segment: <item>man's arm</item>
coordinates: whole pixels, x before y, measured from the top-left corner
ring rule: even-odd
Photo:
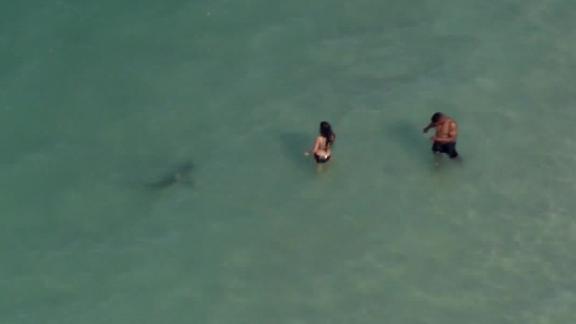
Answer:
[[[423,130],[424,133],[427,133],[429,130],[430,129],[435,127],[435,123],[432,122],[428,124]]]
[[[457,125],[453,120],[450,124],[450,128],[448,136],[451,142],[455,142],[457,137]]]

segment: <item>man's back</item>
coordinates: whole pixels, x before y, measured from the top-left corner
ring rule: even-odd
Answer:
[[[451,118],[445,115],[440,122],[436,126],[436,131],[435,140],[443,142],[456,142],[457,134],[457,125],[455,121]]]

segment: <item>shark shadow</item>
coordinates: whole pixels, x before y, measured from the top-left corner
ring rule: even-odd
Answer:
[[[146,183],[145,186],[152,190],[161,190],[180,185],[193,186],[193,181],[192,174],[194,170],[194,164],[191,162],[185,162],[187,163],[180,164],[169,170],[161,176],[153,180]]]

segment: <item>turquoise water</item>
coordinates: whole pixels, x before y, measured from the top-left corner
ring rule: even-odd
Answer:
[[[248,323],[302,324],[307,323],[488,323],[574,323],[576,319],[576,219],[575,126],[576,4],[563,0],[448,1],[259,1],[86,2],[70,1],[1,2],[0,7],[0,142],[0,191],[0,323]],[[444,111],[459,121],[461,165],[444,161],[434,168],[427,137],[420,132],[434,111]],[[330,120],[338,137],[333,160],[322,173],[302,153],[312,145],[319,121]]]

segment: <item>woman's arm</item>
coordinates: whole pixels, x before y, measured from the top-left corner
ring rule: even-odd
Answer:
[[[322,138],[318,137],[317,138],[312,149],[310,151],[306,151],[305,154],[306,155],[308,155],[312,153],[316,153],[319,149],[321,144],[321,139]]]

